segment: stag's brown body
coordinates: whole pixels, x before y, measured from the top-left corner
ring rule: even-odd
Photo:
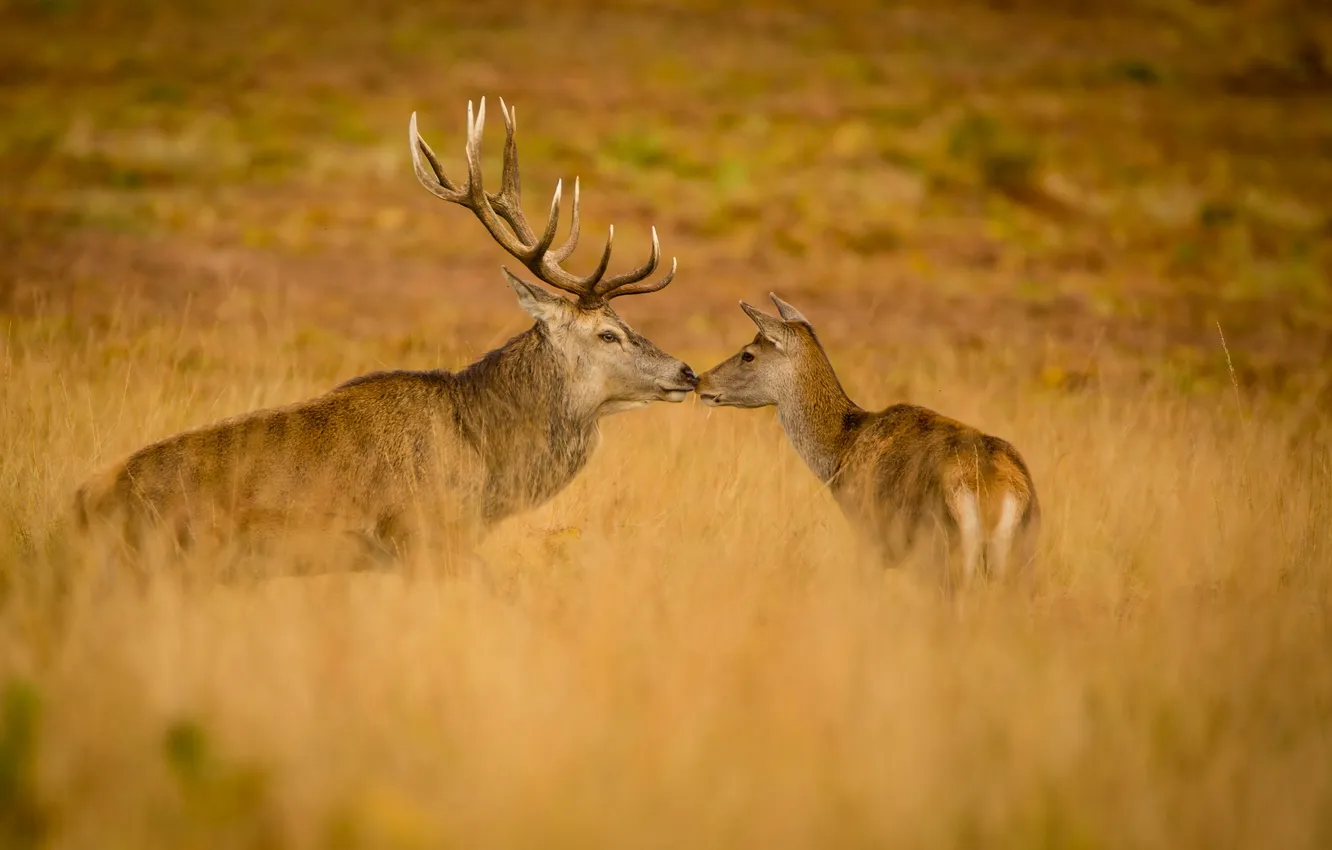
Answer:
[[[168,528],[184,543],[207,527],[223,536],[267,537],[293,527],[334,527],[365,534],[368,541],[399,547],[411,536],[455,530],[473,534],[553,496],[581,470],[597,441],[597,415],[570,404],[567,378],[554,364],[542,335],[531,330],[462,372],[383,372],[358,377],[320,397],[289,406],[250,413],[177,435],[142,449],[88,482],[78,493],[84,523],[119,512],[137,534],[148,523]]]
[[[578,297],[572,302],[504,272],[535,326],[461,371],[381,372],[355,378],[319,397],[285,407],[251,413],[177,435],[144,448],[92,478],[78,492],[75,505],[83,526],[111,528],[133,552],[150,532],[163,531],[177,544],[188,545],[203,537],[254,543],[306,531],[347,533],[388,555],[431,540],[452,547],[473,545],[494,523],[552,498],[581,471],[599,440],[598,422],[606,415],[657,401],[682,401],[696,380],[690,368],[632,330],[609,307],[611,297],[660,290],[672,277],[641,283],[656,268],[659,252],[654,231],[652,256],[639,270],[605,278],[610,242],[595,272],[580,279],[558,267],[579,236],[577,189],[570,234],[562,248],[550,249],[558,214],[558,188],[544,235],[537,237],[524,220],[519,201],[513,113],[506,109],[507,138],[503,188],[497,196],[481,189],[478,148],[485,101],[473,122],[469,105],[468,184],[460,189],[451,185],[411,123],[417,177],[437,196],[472,209],[496,239],[544,281]]]
[[[1012,560],[1029,561],[1039,525],[1039,505],[1031,475],[1021,455],[1009,442],[917,405],[897,404],[877,412],[865,411],[848,398],[808,319],[773,295],[782,318],[771,317],[741,302],[760,330],[752,343],[699,378],[697,392],[707,405],[745,407],[776,406],[778,419],[799,454],[831,491],[844,513],[871,537],[888,560],[897,562],[911,554],[927,537],[943,544],[944,553],[957,551],[964,575],[971,577],[983,562],[994,573],[1002,574]]]

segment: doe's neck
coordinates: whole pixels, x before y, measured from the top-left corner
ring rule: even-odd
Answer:
[[[796,385],[791,393],[777,404],[777,418],[797,452],[820,480],[828,484],[840,468],[849,440],[852,415],[862,411],[847,395],[826,357],[820,352],[817,361],[798,373]]]

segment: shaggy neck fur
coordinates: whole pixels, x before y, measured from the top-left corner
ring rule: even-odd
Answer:
[[[485,514],[493,522],[546,501],[568,485],[586,463],[598,440],[596,411],[580,409],[572,395],[565,361],[538,324],[456,374],[455,416],[459,426],[484,459],[488,473]]]
[[[805,342],[814,347],[813,356],[803,358],[797,369],[795,387],[777,404],[777,417],[796,450],[819,479],[827,485],[840,468],[853,431],[863,411],[848,398],[823,350],[814,339]]]

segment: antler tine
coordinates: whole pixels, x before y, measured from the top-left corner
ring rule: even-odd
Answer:
[[[557,181],[553,196],[546,226],[541,238],[532,249],[532,257],[543,266],[550,265],[558,271],[564,272],[549,262],[553,259],[548,256],[548,250],[554,239],[558,225],[560,204],[562,192],[562,179]]]
[[[574,187],[573,199],[571,207],[571,219],[570,230],[564,244],[550,252],[551,260],[559,264],[567,259],[576,248],[580,234],[580,180],[576,175]]]
[[[498,214],[508,223],[524,244],[530,244],[535,240],[535,236],[527,222],[521,206],[521,181],[515,137],[516,125],[516,109],[507,106],[500,97],[501,111],[505,121],[506,135],[502,164],[501,188],[499,194],[487,193],[487,198]]]
[[[460,192],[445,175],[434,152],[419,134],[417,124],[417,114],[413,110],[409,122],[409,146],[412,156],[414,171],[419,181],[426,189],[439,198],[456,203],[461,203],[465,197],[465,192]],[[421,160],[423,153],[428,162],[433,175],[427,170]]]
[[[673,257],[670,271],[658,281],[632,285],[627,284],[610,291],[604,296],[607,300],[628,295],[646,294],[661,290],[671,283],[677,270],[677,259]]]
[[[517,148],[515,139],[516,127],[516,108],[506,106],[504,99],[500,98],[501,110],[505,120],[506,130],[506,138],[504,152],[504,164],[502,176],[501,193],[507,196],[511,194],[516,198],[521,196],[521,182],[517,156]]]
[[[652,242],[650,256],[645,263],[634,270],[607,278],[596,285],[596,292],[604,297],[609,298],[624,294],[634,294],[625,290],[633,284],[643,280],[653,273],[660,260],[660,247],[655,225],[651,230]],[[669,282],[670,276],[668,276],[665,283],[649,284],[655,289],[648,289],[643,291],[654,291],[664,286]],[[637,291],[642,287],[632,287]]]
[[[481,212],[475,207],[483,205],[490,209],[486,201],[481,170],[480,151],[480,144],[485,118],[485,98],[481,97],[479,110],[474,114],[472,101],[468,101],[468,125],[465,151],[468,173],[466,189],[475,212]]]

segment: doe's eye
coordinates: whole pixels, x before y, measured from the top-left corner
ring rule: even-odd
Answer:
[[[613,343],[618,341],[617,336],[613,332],[605,331],[600,334],[600,338],[607,343]]]
[[[754,360],[754,355],[750,352],[746,351],[741,354],[741,360],[744,362],[750,362]]]

